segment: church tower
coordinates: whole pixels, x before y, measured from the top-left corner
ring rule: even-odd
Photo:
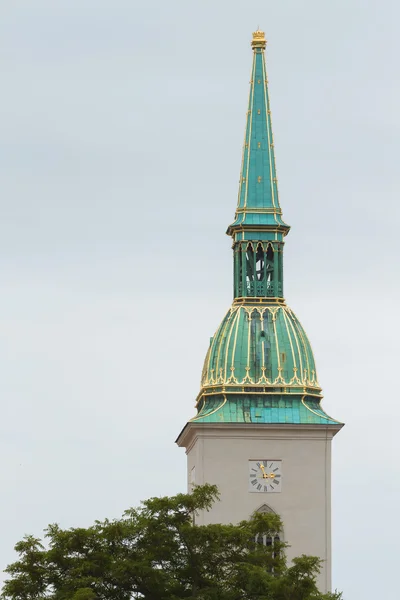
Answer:
[[[275,511],[283,521],[282,539],[290,544],[287,553],[288,559],[304,554],[321,557],[325,564],[318,581],[321,592],[331,589],[331,440],[343,425],[325,413],[321,405],[322,396],[311,347],[306,334],[295,314],[284,301],[283,242],[290,228],[283,220],[279,200],[265,60],[266,39],[262,31],[252,34],[253,60],[237,207],[234,221],[227,230],[233,241],[233,303],[210,342],[203,369],[200,392],[196,402],[197,414],[184,427],[177,440],[179,446],[186,448],[188,463],[188,485],[210,483],[218,485],[221,498],[210,511],[198,515],[197,523],[235,523],[248,518],[256,511]]]

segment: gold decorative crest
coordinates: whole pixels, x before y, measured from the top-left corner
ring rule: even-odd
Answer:
[[[251,44],[253,48],[259,47],[265,49],[266,45],[266,43],[265,32],[258,30],[257,31],[253,33],[253,39]]]

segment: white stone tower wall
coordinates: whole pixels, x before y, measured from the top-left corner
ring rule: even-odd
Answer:
[[[331,439],[337,431],[337,427],[325,426],[267,425],[257,426],[253,424],[202,424],[190,423],[180,437],[179,444],[186,447],[188,459],[188,486],[193,481],[197,484],[209,483],[218,485],[221,498],[208,513],[204,511],[197,519],[198,524],[217,523],[236,523],[250,516],[265,503],[280,516],[284,524],[283,538],[290,546],[287,551],[288,560],[303,554],[318,556],[324,560],[324,568],[318,580],[319,589],[323,592],[331,590]],[[278,493],[265,493],[249,492],[249,467],[247,463],[251,460],[274,459],[282,461],[282,491]]]

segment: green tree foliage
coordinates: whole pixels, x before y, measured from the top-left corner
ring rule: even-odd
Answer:
[[[214,600],[340,600],[341,594],[320,595],[315,580],[321,565],[319,558],[302,556],[296,559],[291,567],[287,567],[284,556],[284,545],[277,540],[272,547],[254,543],[257,533],[272,536],[282,527],[279,517],[273,514],[257,514],[251,519],[236,525],[215,525],[199,526],[195,524],[196,511],[209,510],[218,495],[216,486],[206,485],[194,489],[193,493],[146,500],[139,508],[126,511],[121,519],[97,521],[90,527],[65,530],[56,525],[50,525],[45,532],[46,546],[38,539],[28,535],[14,547],[20,558],[5,569],[9,576],[2,590],[2,600],[178,600],[183,599]]]

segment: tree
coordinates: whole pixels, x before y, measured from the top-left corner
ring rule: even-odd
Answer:
[[[284,545],[277,538],[271,546],[255,543],[257,534],[273,537],[282,525],[279,517],[273,514],[257,514],[251,519],[235,525],[215,525],[199,526],[194,523],[196,511],[209,510],[218,496],[217,487],[209,485],[195,487],[191,494],[179,494],[173,497],[152,498],[142,503],[138,509],[128,509],[120,520],[96,521],[91,527],[63,530],[57,525],[50,525],[45,531],[46,545],[39,539],[28,535],[14,547],[20,558],[6,568],[9,578],[5,583],[2,592],[3,600],[143,600],[178,600],[182,599],[217,600],[340,600],[341,594],[320,595],[316,586],[316,577],[322,562],[317,558],[304,556],[297,558],[289,568],[285,563]]]

